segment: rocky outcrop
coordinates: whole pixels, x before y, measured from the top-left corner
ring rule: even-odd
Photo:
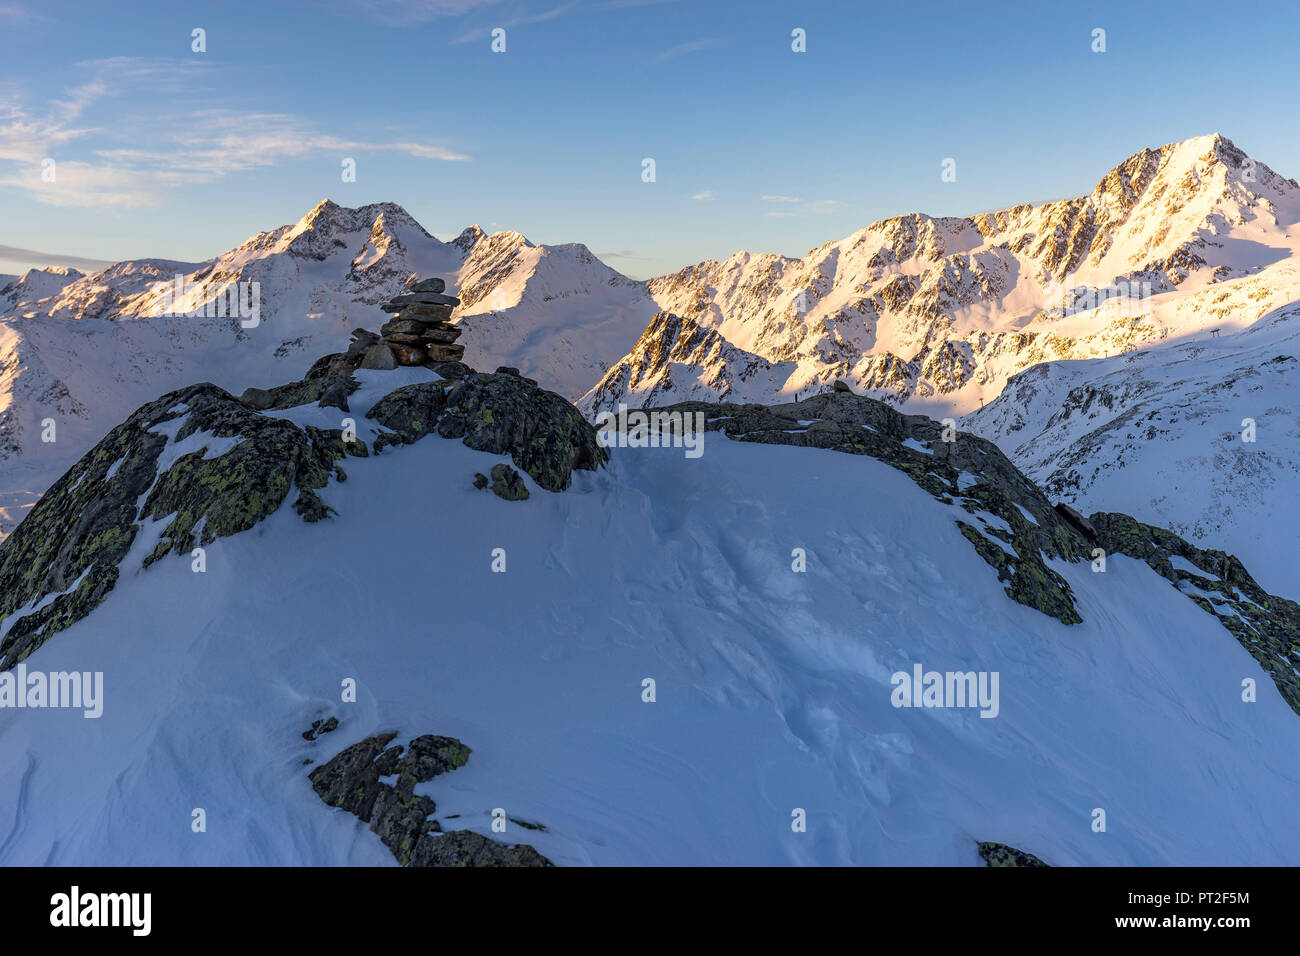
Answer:
[[[318,719],[313,721],[310,728],[302,733],[303,739],[310,741],[316,740],[318,736],[332,732],[338,728],[339,722],[337,716],[331,716],[327,719]]]
[[[153,548],[141,558],[145,567],[169,553],[186,554],[221,537],[247,530],[277,509],[297,489],[295,509],[309,521],[329,513],[315,492],[327,483],[340,458],[367,453],[361,442],[344,442],[341,430],[301,429],[289,422],[260,415],[216,386],[205,383],[171,392],[137,410],[57,481],[0,547],[0,618],[8,618],[0,646],[0,670],[15,665],[57,632],[88,614],[115,585],[121,565],[146,520],[166,521]]]
[[[1143,561],[1206,612],[1214,615],[1254,658],[1273,681],[1285,701],[1300,715],[1300,604],[1262,590],[1236,557],[1219,550],[1201,550],[1169,530],[1141,523],[1128,515],[1098,512],[1089,517],[1088,522],[1095,530],[1097,545],[1109,554],[1123,554]]]
[[[409,444],[435,431],[443,438],[460,438],[467,447],[495,454],[510,454],[515,464],[546,490],[558,492],[568,487],[574,469],[595,470],[608,461],[608,452],[598,444],[595,431],[569,401],[514,374],[473,373],[458,382],[442,381],[405,386],[389,394],[365,414],[392,432],[378,437],[375,443],[376,452],[392,444]]]
[[[267,389],[250,388],[241,393],[239,400],[258,411],[285,409],[316,402],[348,410],[346,398],[361,386],[357,380],[345,372],[341,374],[309,376],[301,380]]]
[[[979,854],[988,867],[1046,867],[1051,866],[1035,856],[1005,844],[993,842],[980,842],[978,846]]]
[[[391,732],[373,736],[351,746],[308,774],[314,790],[326,804],[354,814],[372,830],[403,866],[548,866],[553,865],[529,845],[506,846],[469,831],[444,832],[434,816],[437,804],[430,797],[413,793],[416,785],[466,765],[472,750],[455,738],[427,735],[412,739],[406,749],[399,745],[389,746],[398,734]],[[384,782],[383,777],[396,777],[395,784]]]
[[[491,483],[490,490],[495,494],[505,500],[526,500],[529,496],[529,492],[525,483],[517,471],[504,464],[497,464],[491,468]]]

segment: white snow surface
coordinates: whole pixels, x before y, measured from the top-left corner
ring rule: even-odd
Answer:
[[[530,500],[506,503],[469,482],[499,459],[435,437],[346,464],[349,480],[321,490],[337,517],[307,525],[287,505],[252,530],[210,544],[205,574],[175,556],[140,571],[147,543],[138,541],[105,603],[27,658],[28,669],[105,672],[104,716],[85,720],[79,711],[0,710],[0,864],[397,864],[375,835],[351,815],[326,807],[311,789],[304,760],[321,762],[373,732],[455,735],[474,750],[467,766],[419,787],[435,799],[443,826],[490,833],[491,810],[547,825],[546,833],[510,827],[504,839],[529,843],[558,864],[978,864],[975,840],[1005,841],[1055,864],[1300,864],[1300,720],[1229,632],[1141,562],[1113,555],[1103,575],[1083,564],[1054,564],[1073,589],[1085,623],[1069,627],[1010,600],[941,505],[898,472],[872,459],[811,449],[732,442],[711,432],[699,460],[659,449],[616,449],[609,470],[577,473],[571,490],[552,495],[528,480]],[[999,672],[1000,714],[987,720],[974,709],[893,708],[890,675],[917,662],[927,670]],[[426,372],[365,373],[354,411]],[[301,422],[337,425],[335,410],[307,407],[278,414]],[[342,726],[313,744],[300,737],[312,720],[334,713]],[[340,682],[351,676],[360,686],[357,703],[340,703]],[[1257,679],[1258,703],[1240,701],[1242,678]],[[790,570],[794,547],[807,548],[807,573]],[[191,833],[191,810],[206,810],[207,833]],[[492,549],[506,548],[507,572],[491,572]],[[807,833],[791,832],[793,809],[807,810]],[[657,681],[657,702],[641,701],[644,677]],[[1092,832],[1091,813],[1105,808],[1108,832]]]

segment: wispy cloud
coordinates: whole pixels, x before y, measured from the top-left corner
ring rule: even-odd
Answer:
[[[473,42],[490,34],[492,30],[499,27],[508,29],[518,26],[552,20],[579,9],[579,4],[575,1],[539,13],[510,17],[492,25],[479,27],[467,31],[457,36],[454,42],[459,43]]]
[[[11,2],[0,2],[0,20],[50,21],[49,17],[39,14],[22,4]]]
[[[769,218],[787,218],[795,216],[800,213],[819,214],[827,214],[840,211],[845,206],[841,201],[833,199],[821,199],[808,201],[798,197],[773,194],[765,194],[760,198],[764,201],[796,206],[798,210],[768,211],[764,215]]]
[[[326,4],[346,13],[357,13],[386,25],[401,27],[426,23],[434,20],[460,16],[482,8],[500,5],[501,0],[326,0]]]
[[[4,245],[0,245],[0,260],[22,262],[38,262],[51,266],[64,266],[74,268],[84,272],[95,272],[114,264],[109,261],[92,259],[78,256],[49,253]]]
[[[203,110],[152,108],[147,116],[113,116],[111,122],[93,126],[87,121],[99,106],[124,90],[143,85],[153,92],[161,83],[178,83],[184,89],[188,69],[184,61],[114,58],[78,64],[96,74],[88,81],[69,88],[43,110],[32,110],[14,95],[0,99],[0,185],[20,190],[36,201],[55,206],[135,207],[155,204],[179,187],[214,182],[229,174],[324,153],[341,159],[363,153],[389,153],[439,161],[464,162],[471,157],[442,145],[405,140],[366,140],[325,132],[305,118],[292,115],[216,109]],[[117,146],[123,140],[148,143],[144,146]],[[51,168],[46,160],[54,160],[52,182],[46,172]]]
[[[711,190],[704,190],[704,191],[694,194],[691,198],[698,201],[711,201],[716,199],[716,194]]]
[[[678,2],[678,0],[609,0],[592,5],[592,10],[611,10],[670,4]]]
[[[833,199],[820,199],[809,202],[807,207],[810,212],[817,214],[825,214],[837,212],[843,207],[843,202]]]
[[[596,257],[602,260],[613,259],[620,259],[644,261],[650,258],[636,254],[633,250],[623,250],[621,251],[608,251],[595,253]]]
[[[658,63],[666,62],[687,55],[722,46],[726,41],[722,38],[705,38],[686,42],[673,47],[654,57],[653,62]]]
[[[59,118],[65,122],[70,122],[79,118],[86,109],[108,94],[108,87],[101,80],[95,80],[69,90],[65,92],[66,99],[53,101],[52,108],[59,114]]]

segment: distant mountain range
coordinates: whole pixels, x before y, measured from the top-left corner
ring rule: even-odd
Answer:
[[[743,252],[640,283],[608,267],[581,244],[537,246],[516,232],[486,233],[472,225],[451,242],[438,241],[398,205],[382,203],[351,210],[324,200],[296,224],[257,234],[236,249],[202,263],[136,259],[87,276],[70,269],[35,270],[0,282],[0,519],[7,530],[54,477],[139,404],[167,389],[206,379],[234,392],[297,378],[316,354],[344,348],[350,329],[380,324],[376,306],[416,277],[443,276],[462,301],[453,319],[465,327],[466,363],[486,371],[507,364],[577,402],[584,413],[688,400],[777,401],[824,389],[837,380],[910,411],[963,419],[961,426],[995,440],[1048,491],[1087,508],[1118,508],[1252,557],[1261,580],[1285,591],[1267,572],[1278,548],[1300,547],[1300,523],[1284,515],[1272,486],[1300,472],[1293,323],[1300,300],[1300,187],[1216,134],[1139,152],[1109,171],[1088,196],[955,219],[912,214],[884,220],[797,258]],[[248,329],[231,317],[177,318],[158,315],[175,275],[215,296],[233,283],[260,283],[260,322]],[[1254,444],[1234,437],[1248,417],[1257,423]],[[43,424],[53,419],[58,440],[42,442]]]

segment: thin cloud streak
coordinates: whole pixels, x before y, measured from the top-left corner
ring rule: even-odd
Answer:
[[[0,260],[11,261],[32,261],[41,262],[49,266],[71,267],[83,272],[93,273],[114,264],[113,262],[76,256],[44,252],[5,245],[0,245]]]
[[[654,57],[652,63],[663,63],[690,54],[722,46],[726,41],[722,38],[707,38],[687,42],[671,48]]]

